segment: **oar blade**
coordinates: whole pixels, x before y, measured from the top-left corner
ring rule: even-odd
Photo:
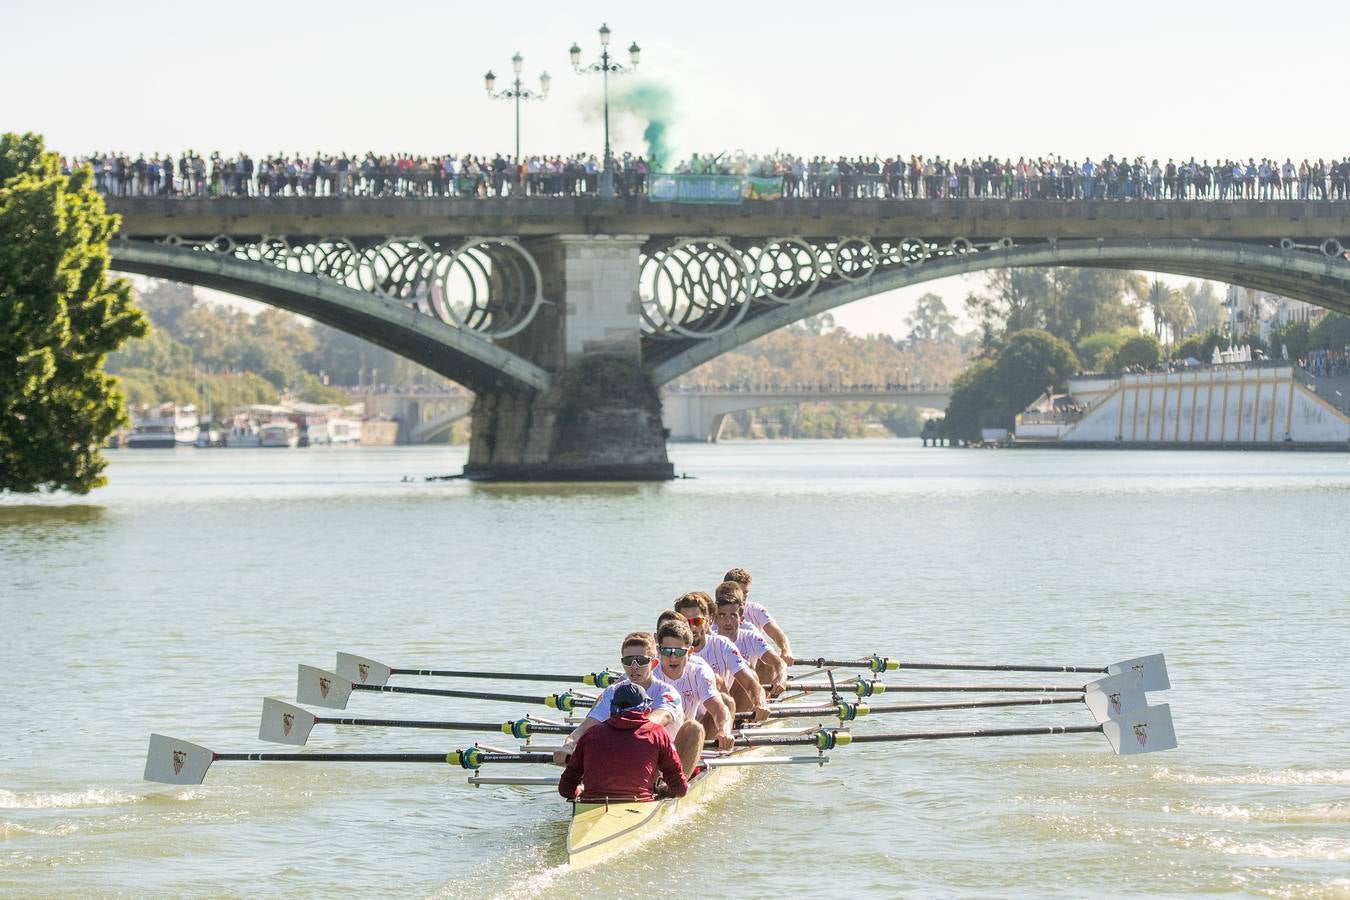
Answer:
[[[334,709],[345,709],[352,690],[352,682],[348,679],[331,672],[302,664],[298,668],[298,675],[296,699],[298,703]]]
[[[392,673],[390,667],[377,661],[350,653],[338,652],[336,659],[336,672],[354,683],[381,686],[387,684]]]
[[[1084,688],[1084,700],[1096,722],[1100,723],[1132,714],[1147,707],[1147,701],[1143,687],[1143,672],[1139,670],[1130,670],[1117,675],[1113,675],[1088,683]]]
[[[1110,719],[1102,724],[1103,732],[1118,755],[1133,755],[1172,749],[1179,746],[1175,735],[1169,704],[1150,706],[1122,718]]]
[[[182,785],[200,785],[214,759],[214,753],[207,748],[181,740],[157,734],[151,734],[143,780]]]
[[[1115,675],[1134,670],[1142,671],[1143,676],[1143,691],[1162,691],[1170,689],[1170,682],[1163,653],[1158,653],[1118,662],[1107,667],[1108,675]]]
[[[266,741],[297,746],[304,746],[317,718],[314,714],[298,706],[273,698],[264,698],[259,731],[259,739]]]

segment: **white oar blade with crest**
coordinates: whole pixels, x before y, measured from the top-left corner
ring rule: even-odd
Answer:
[[[144,776],[145,780],[171,784],[188,785],[202,784],[207,771],[214,760],[214,753],[209,749],[181,740],[157,734],[151,734]]]
[[[302,664],[298,668],[298,675],[296,699],[298,703],[334,709],[345,709],[352,690],[352,681],[335,673]]]
[[[345,652],[337,652],[336,672],[354,683],[381,686],[387,684],[391,674],[391,667],[374,660]]]
[[[1147,701],[1143,687],[1143,671],[1131,670],[1117,675],[1113,675],[1088,683],[1084,688],[1084,701],[1098,724],[1109,720],[1132,714],[1147,707]]]
[[[1132,714],[1102,722],[1103,732],[1118,755],[1132,755],[1177,748],[1178,744],[1174,731],[1169,704],[1149,706]]]
[[[1108,675],[1115,675],[1134,670],[1141,671],[1143,676],[1143,691],[1161,691],[1168,690],[1171,686],[1163,653],[1157,653],[1115,663],[1107,667]]]
[[[298,706],[273,698],[264,698],[263,708],[259,731],[259,739],[266,741],[297,746],[304,746],[317,718],[314,714]]]

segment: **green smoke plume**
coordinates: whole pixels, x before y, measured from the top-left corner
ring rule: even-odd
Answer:
[[[656,82],[637,80],[623,83],[621,88],[613,96],[612,104],[620,113],[629,113],[646,122],[643,134],[647,149],[646,156],[652,171],[661,171],[674,163],[673,147],[669,141],[669,130],[674,118],[676,105],[673,93],[664,85]]]

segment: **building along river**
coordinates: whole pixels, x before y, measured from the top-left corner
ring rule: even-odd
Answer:
[[[0,893],[27,896],[687,896],[690,859],[700,853],[699,893],[755,897],[807,890],[831,895],[973,897],[1228,893],[1286,897],[1350,897],[1350,695],[1344,662],[1350,639],[1350,458],[1346,454],[920,451],[918,440],[676,446],[675,467],[698,478],[651,486],[492,486],[419,480],[462,468],[462,449],[413,447],[275,454],[228,450],[111,453],[110,486],[86,498],[0,498],[0,649],[11,681],[0,725]],[[329,666],[342,648],[399,664],[516,671],[591,671],[616,662],[621,634],[648,627],[681,591],[713,588],[721,572],[739,564],[754,573],[754,592],[786,625],[799,654],[1099,664],[1162,650],[1169,668],[1178,750],[1124,760],[1095,735],[841,748],[827,766],[754,770],[668,837],[618,863],[579,873],[560,870],[567,808],[548,790],[465,786],[463,771],[444,767],[217,765],[202,787],[174,788],[141,781],[148,734],[161,731],[221,750],[274,750],[256,740],[261,697],[292,695],[297,661]],[[504,720],[534,709],[478,701],[357,695],[348,715]],[[473,734],[316,729],[311,749],[450,750],[469,744]],[[866,726],[897,730],[1088,721],[1081,710],[1031,709],[899,717]]]

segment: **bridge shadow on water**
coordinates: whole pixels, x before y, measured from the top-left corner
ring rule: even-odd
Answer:
[[[619,482],[476,482],[470,481],[472,495],[505,500],[524,500],[541,498],[564,499],[634,497],[652,493],[660,489],[660,483]]]

